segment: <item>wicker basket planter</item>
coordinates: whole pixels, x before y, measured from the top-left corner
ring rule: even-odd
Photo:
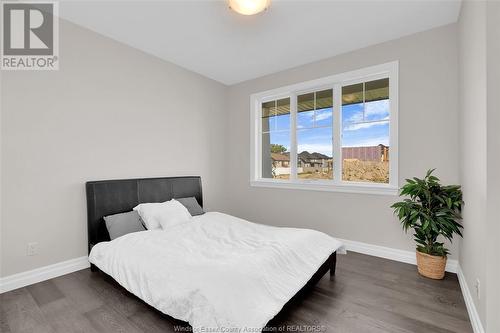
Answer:
[[[445,274],[445,270],[447,259],[447,257],[438,256],[434,256],[416,251],[416,257],[417,261],[418,271],[422,276],[427,277],[433,279],[443,279]]]

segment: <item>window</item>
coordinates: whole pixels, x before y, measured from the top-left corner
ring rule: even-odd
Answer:
[[[262,155],[262,178],[286,179],[290,179],[290,153],[289,149],[290,145],[290,97],[278,100],[273,100],[268,102],[262,103],[262,110],[261,114],[262,122],[262,147],[261,151]]]
[[[389,114],[389,78],[382,79],[359,83],[342,87],[342,181],[352,181],[382,183],[389,183]]]
[[[332,89],[328,89],[304,94],[297,96],[297,124],[296,128],[297,146],[297,178],[302,179],[333,179],[333,94]]]
[[[251,185],[260,186],[385,194],[397,194],[397,122],[398,106],[397,89],[398,83],[397,62],[385,64],[302,83],[252,95],[251,100],[252,116]]]

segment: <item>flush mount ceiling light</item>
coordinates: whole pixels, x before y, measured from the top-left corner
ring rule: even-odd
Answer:
[[[245,15],[253,15],[261,12],[265,10],[270,6],[271,0],[229,0],[229,7],[233,10],[240,14]]]

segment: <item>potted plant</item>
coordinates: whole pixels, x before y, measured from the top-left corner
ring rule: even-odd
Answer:
[[[406,180],[406,184],[401,188],[400,195],[408,197],[402,201],[394,203],[391,207],[399,219],[406,233],[410,228],[414,230],[414,239],[417,243],[416,252],[418,271],[421,275],[434,279],[442,279],[444,275],[447,257],[449,251],[445,248],[444,243],[439,241],[440,236],[451,241],[455,233],[462,236],[461,230],[464,226],[460,225],[462,204],[463,206],[461,186],[457,185],[441,185],[439,179],[432,174],[434,169],[428,171],[423,179],[416,178]]]

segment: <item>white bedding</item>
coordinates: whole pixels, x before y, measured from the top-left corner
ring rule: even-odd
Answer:
[[[239,329],[259,331],[278,313],[289,299],[299,291],[333,252],[346,252],[339,241],[321,232],[305,229],[271,227],[253,223],[222,213],[211,212],[194,218],[192,222],[178,225],[166,230],[154,230],[131,233],[109,242],[103,242],[94,246],[89,257],[90,262],[112,277],[129,291],[160,311],[173,317],[190,323],[196,331]]]

